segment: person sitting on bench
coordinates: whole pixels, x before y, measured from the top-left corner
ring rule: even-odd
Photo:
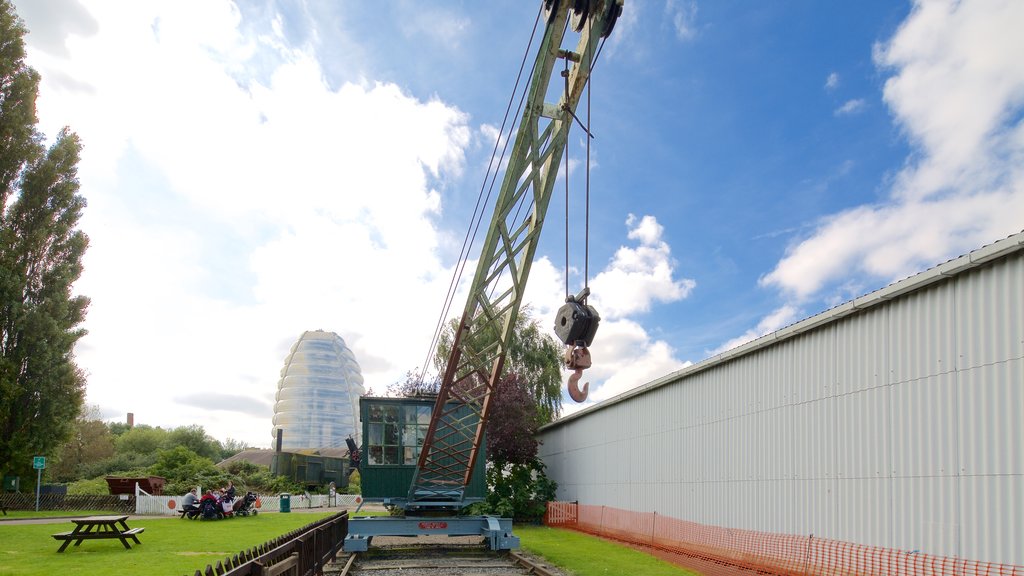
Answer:
[[[197,489],[193,488],[183,497],[182,508],[185,512],[193,510],[198,510],[198,502]]]

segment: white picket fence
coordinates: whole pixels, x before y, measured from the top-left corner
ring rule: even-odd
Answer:
[[[322,495],[292,494],[290,498],[290,510],[321,508],[328,510],[332,508],[347,509],[356,509],[362,502],[361,495],[340,494],[333,497]],[[147,493],[136,485],[136,515],[157,515],[172,516],[177,514],[182,505],[183,496],[156,496]],[[280,512],[280,495],[260,495],[256,505],[260,512]]]

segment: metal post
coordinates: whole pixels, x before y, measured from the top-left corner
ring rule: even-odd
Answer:
[[[35,511],[38,512],[39,510],[40,491],[41,479],[41,475],[42,469],[38,467],[37,472],[37,481],[36,492]]]

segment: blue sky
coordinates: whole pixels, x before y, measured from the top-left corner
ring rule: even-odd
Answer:
[[[92,242],[78,289],[93,300],[77,359],[89,375],[88,400],[111,419],[134,411],[137,422],[165,426],[201,424],[213,435],[267,447],[277,376],[291,343],[305,330],[335,330],[354,350],[369,388],[379,392],[423,361],[500,122],[540,3],[506,0],[484,2],[166,1],[15,0],[28,28],[29,62],[43,74],[38,116],[49,138],[67,124],[83,138],[82,191],[89,202],[82,225]],[[600,401],[1024,228],[1024,35],[1024,3],[1006,0],[835,3],[626,0],[623,14],[602,53],[592,80],[590,283],[603,320],[592,350],[591,401]],[[564,201],[556,191],[527,297],[541,325],[550,325],[564,294]],[[570,135],[572,201],[570,286],[582,287],[582,192],[585,156],[582,132]]]

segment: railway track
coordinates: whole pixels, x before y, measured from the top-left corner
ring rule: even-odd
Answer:
[[[479,544],[431,544],[418,542],[413,543],[375,545],[367,552],[340,556],[335,563],[324,571],[325,576],[516,576],[532,574],[538,576],[565,576],[565,572],[519,552],[494,552]]]

